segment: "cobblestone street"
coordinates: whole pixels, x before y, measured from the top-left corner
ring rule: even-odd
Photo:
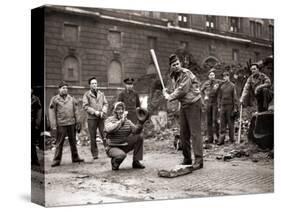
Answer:
[[[139,170],[131,169],[131,155],[128,155],[122,164],[119,171],[115,172],[111,170],[110,159],[106,156],[100,143],[100,158],[92,162],[89,147],[80,146],[79,151],[86,161],[85,163],[79,165],[71,163],[70,158],[69,146],[65,147],[62,165],[55,168],[50,167],[52,160],[53,154],[52,150],[47,151],[45,156],[46,176],[45,180],[46,188],[46,201],[49,206],[57,206],[69,204],[89,204],[118,202],[170,199],[181,198],[206,197],[263,193],[274,192],[274,167],[272,159],[265,159],[254,162],[248,158],[235,158],[229,161],[217,160],[214,154],[210,154],[204,158],[204,168],[196,171],[190,174],[174,178],[160,178],[157,174],[158,170],[179,164],[182,158],[181,152],[177,152],[169,148],[165,151],[160,151],[156,152],[148,151],[145,153],[143,162],[147,167],[143,170]],[[33,172],[33,177],[35,183],[35,178],[38,177],[38,173]]]

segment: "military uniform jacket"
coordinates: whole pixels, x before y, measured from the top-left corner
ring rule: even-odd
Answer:
[[[200,84],[195,75],[188,69],[182,68],[180,71],[179,77],[176,79],[174,92],[170,94],[170,101],[176,100],[176,99],[180,101],[183,108],[187,105],[197,102],[201,97]]]
[[[206,97],[207,95],[208,103],[212,104],[216,104],[217,103],[217,99],[219,88],[219,87],[222,83],[222,81],[217,79],[213,79],[215,80],[208,80],[203,84],[201,88],[201,91]]]
[[[140,103],[139,96],[136,91],[132,90],[123,90],[119,95],[117,101],[120,101],[124,103],[128,111],[132,111],[135,112],[136,108],[139,107],[140,107]]]
[[[102,112],[105,114],[107,114],[108,108],[108,103],[104,93],[98,90],[97,92],[97,96],[95,96],[90,90],[86,92],[83,97],[83,109],[87,112],[88,116],[88,119],[96,119],[100,118],[96,116],[95,113],[96,112]]]
[[[67,126],[75,124],[79,119],[77,107],[77,103],[74,97],[68,95],[64,98],[58,94],[51,99],[49,109],[49,116],[51,127],[51,128],[55,128],[58,126]]]
[[[232,82],[228,81],[222,84],[219,90],[218,97],[218,106],[220,107],[228,105],[232,105],[236,107],[238,106],[238,101],[235,86]]]
[[[256,88],[257,89],[258,89],[262,87],[270,87],[271,83],[271,82],[268,76],[261,72],[257,73],[255,73],[251,75],[250,75],[245,84],[241,97],[244,102],[244,98],[248,95],[250,91],[254,92]]]

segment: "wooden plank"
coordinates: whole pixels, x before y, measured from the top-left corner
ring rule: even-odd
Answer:
[[[172,168],[164,169],[158,171],[158,176],[160,177],[164,177],[171,178],[184,175],[192,173],[192,165],[176,165],[176,166]]]

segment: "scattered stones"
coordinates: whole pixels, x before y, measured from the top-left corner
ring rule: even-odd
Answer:
[[[222,160],[223,156],[221,155],[220,155],[215,158],[218,160]]]
[[[205,149],[212,149],[213,148],[211,144],[204,144],[203,147]]]

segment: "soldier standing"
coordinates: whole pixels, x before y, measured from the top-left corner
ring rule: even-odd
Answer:
[[[133,122],[135,124],[137,123],[136,110],[137,107],[140,107],[140,102],[138,93],[134,90],[133,86],[134,80],[133,78],[127,78],[123,81],[125,85],[125,90],[121,92],[118,96],[117,101],[120,101],[124,103],[128,112],[127,118]]]
[[[73,163],[80,162],[84,162],[84,160],[79,157],[76,145],[76,130],[80,132],[80,125],[78,121],[79,120],[78,116],[77,103],[74,97],[70,96],[68,93],[68,84],[63,81],[59,84],[59,94],[53,97],[50,102],[49,111],[49,115],[51,127],[52,131],[56,133],[56,148],[54,157],[52,167],[59,166],[61,162],[63,147],[64,142],[66,135],[68,138],[71,150],[72,161]]]
[[[253,92],[255,96],[257,103],[257,108],[258,112],[268,111],[269,102],[270,103],[273,97],[273,95],[270,89],[269,89],[271,85],[271,81],[267,75],[259,71],[259,68],[257,64],[252,64],[250,68],[250,69],[252,73],[247,80],[245,85],[240,99],[240,103],[244,104],[246,97],[250,94],[248,93]]]
[[[209,143],[215,143],[219,136],[219,131],[218,114],[217,99],[219,88],[221,81],[217,79],[215,79],[215,71],[216,71],[213,67],[209,72],[208,78],[209,78],[203,85],[201,88],[201,92],[203,93],[204,97],[204,101],[206,105],[207,111],[206,110],[207,116],[207,126],[208,138],[206,142]],[[214,141],[214,133],[216,137]]]
[[[104,131],[104,120],[106,116],[108,108],[108,103],[104,93],[99,90],[98,89],[98,83],[96,78],[94,77],[93,77],[88,80],[88,82],[90,86],[90,90],[85,93],[83,97],[83,109],[87,112],[88,116],[88,129],[90,134],[91,146],[91,151],[93,159],[93,160],[98,159],[98,147],[96,142],[97,128],[99,129],[99,132],[104,143],[105,139],[103,129]]]
[[[175,87],[174,91],[169,95],[166,90],[163,90],[163,94],[166,100],[171,101],[175,100],[179,100],[181,104],[180,115],[180,136],[183,148],[183,152],[184,158],[182,164],[185,165],[192,165],[191,148],[191,144],[190,137],[192,140],[192,145],[195,158],[195,161],[193,165],[193,170],[203,168],[203,150],[202,146],[201,123],[201,99],[200,84],[195,75],[189,70],[181,67],[181,64],[177,55],[174,54],[169,57],[170,68],[172,73],[171,76],[175,77]]]
[[[224,144],[226,132],[226,128],[228,125],[229,131],[229,138],[231,143],[234,143],[235,139],[234,138],[234,120],[233,116],[238,109],[238,101],[236,91],[234,84],[230,81],[230,76],[229,72],[225,71],[223,75],[224,82],[223,83],[220,87],[218,94],[218,105],[220,113],[220,135],[218,145],[220,145]]]

